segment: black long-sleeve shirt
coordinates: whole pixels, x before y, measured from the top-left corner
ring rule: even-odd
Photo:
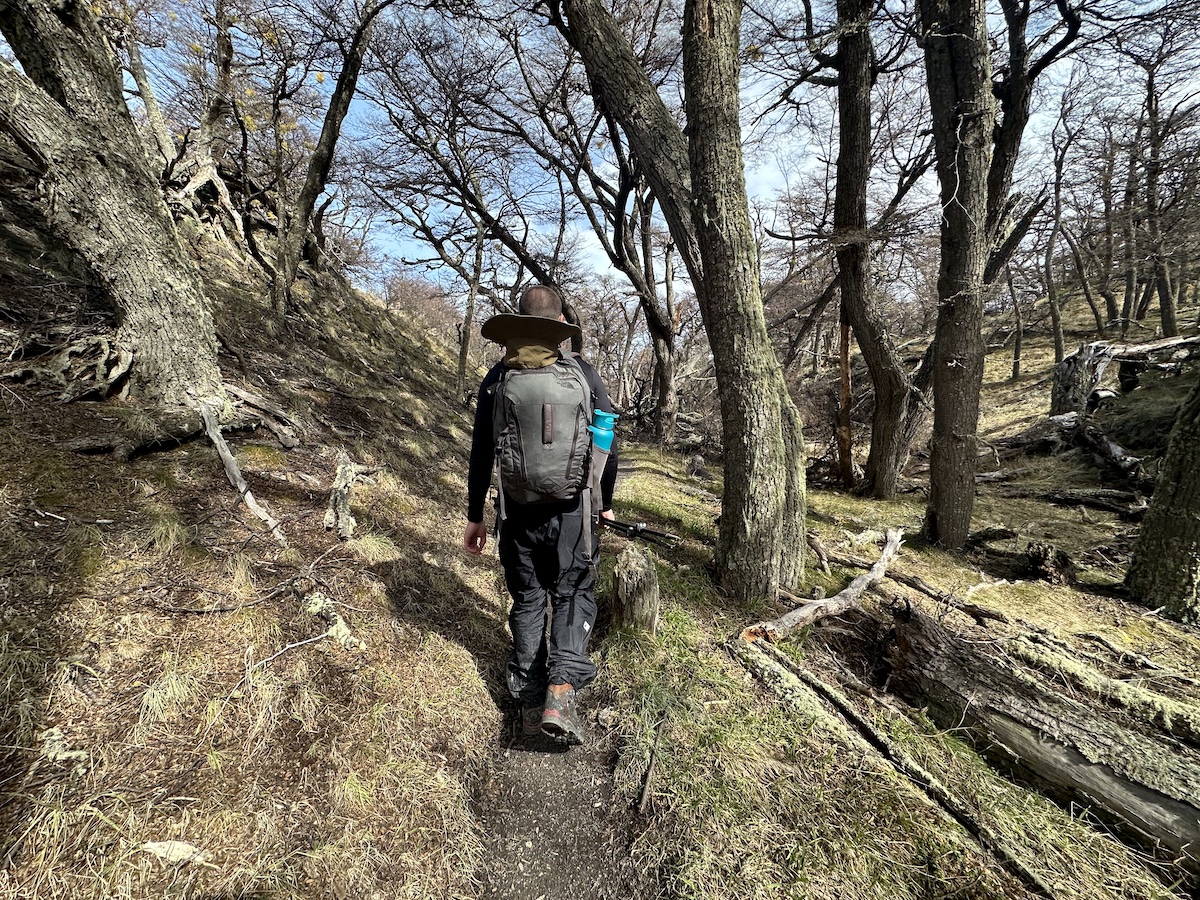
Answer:
[[[485,503],[494,465],[495,445],[493,434],[493,404],[490,390],[499,380],[504,371],[503,362],[496,364],[483,379],[478,391],[468,476],[468,521],[476,523],[483,521]],[[582,358],[576,357],[594,395],[596,408],[605,412],[615,412],[601,378],[593,366]],[[611,508],[617,472],[617,445],[615,438],[601,478],[602,510]],[[511,503],[510,509],[519,504]]]

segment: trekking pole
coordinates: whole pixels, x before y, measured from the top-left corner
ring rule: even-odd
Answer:
[[[610,528],[629,539],[639,539],[651,543],[670,548],[676,546],[680,540],[679,536],[649,528],[646,523],[624,523],[616,520],[602,519],[604,527]]]

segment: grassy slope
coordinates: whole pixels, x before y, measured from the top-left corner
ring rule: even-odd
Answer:
[[[495,571],[458,553],[468,420],[446,400],[453,394],[445,351],[378,310],[344,299],[342,311],[274,340],[229,273],[211,261],[210,282],[222,302],[225,333],[250,361],[246,374],[230,358],[226,377],[291,409],[304,428],[302,446],[285,454],[265,429],[229,435],[250,487],[282,522],[291,546],[280,549],[240,507],[212,447],[200,441],[123,464],[69,454],[56,446],[65,436],[104,430],[112,407],[62,406],[28,388],[6,391],[0,418],[3,512],[0,518],[0,684],[4,722],[2,895],[26,897],[453,897],[470,895],[480,849],[470,802],[475,776],[487,762],[500,718],[487,683],[505,644]],[[322,526],[339,447],[381,471],[355,487],[356,537],[343,545]],[[273,654],[325,631],[328,625],[305,611],[293,587],[330,596],[365,650],[347,650],[329,638]],[[186,842],[204,855],[180,866],[159,857],[188,851],[167,841]]]
[[[283,522],[291,547],[277,548],[237,503],[212,448],[200,442],[121,465],[56,449],[63,436],[102,429],[112,407],[56,406],[26,387],[4,395],[0,444],[0,697],[5,733],[0,785],[5,842],[0,897],[466,897],[481,859],[470,793],[494,750],[501,721],[504,602],[495,557],[471,561],[458,550],[469,422],[452,398],[446,350],[355,300],[275,338],[237,286],[245,276],[209,263],[226,335],[247,354],[248,373],[228,359],[227,377],[287,406],[304,425],[304,444],[285,454],[264,429],[229,436],[250,486]],[[725,638],[765,612],[725,604],[704,574],[720,485],[684,475],[679,459],[629,449],[616,507],[622,518],[656,522],[686,537],[680,550],[660,556],[664,623],[657,639],[611,634],[595,647],[603,665],[597,693],[618,746],[617,788],[632,803],[638,798],[657,737],[649,819],[632,852],[658,870],[673,896],[705,898],[1020,897],[1023,889],[909,785],[865,755],[812,700],[788,708],[760,688],[722,648]],[[871,710],[881,727],[947,780],[1036,864],[1062,897],[1169,896],[1137,856],[1037,797],[995,776],[965,747],[922,721]],[[1090,594],[1029,584],[986,589],[986,601],[1054,627],[1099,629],[1175,666],[1200,656],[1196,642]],[[915,529],[923,502],[915,495],[885,505],[814,491],[813,518],[829,546],[870,557],[871,532],[892,524]],[[1105,543],[1109,521],[1081,530],[1076,513],[983,498],[980,518],[1080,542]],[[321,527],[337,449],[382,470],[354,490],[358,537],[342,545]],[[981,582],[981,571],[942,553],[906,550],[900,564],[944,588],[963,591]],[[349,651],[329,638],[295,647],[327,627],[303,609],[291,586],[329,595],[366,649]],[[1033,377],[1009,390],[989,368],[989,407],[1041,414]],[[787,648],[832,678],[826,629]],[[836,571],[813,581],[832,593],[855,573]],[[204,855],[182,863],[160,859],[191,847]]]

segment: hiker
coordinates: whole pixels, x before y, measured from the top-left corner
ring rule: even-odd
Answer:
[[[499,553],[512,603],[509,620],[513,643],[507,666],[507,687],[520,706],[522,730],[527,735],[543,732],[575,744],[583,741],[584,729],[576,705],[576,694],[595,679],[596,669],[586,650],[596,618],[595,561],[599,545],[594,514],[610,520],[618,457],[614,446],[604,465],[597,501],[583,477],[591,461],[584,463],[561,499],[547,499],[505,482],[504,471],[513,471],[513,460],[501,460]],[[463,545],[470,554],[481,554],[487,543],[484,509],[502,422],[496,422],[495,394],[500,388],[510,393],[518,372],[537,370],[554,374],[565,391],[579,391],[589,419],[594,409],[613,412],[605,386],[594,368],[582,358],[561,353],[558,346],[580,330],[564,321],[562,298],[555,289],[540,285],[527,288],[521,298],[518,315],[497,315],[483,325],[483,337],[505,344],[505,357],[485,375],[478,392],[468,479],[468,518]],[[540,452],[550,426],[545,418],[547,406],[534,403],[541,429],[528,453]],[[552,443],[562,454],[579,442],[588,453],[592,442],[563,440]],[[549,638],[544,635],[547,606],[552,617]],[[512,444],[505,443],[501,452],[513,454]],[[518,460],[517,472],[532,467]],[[571,461],[571,471],[579,470],[578,461]]]

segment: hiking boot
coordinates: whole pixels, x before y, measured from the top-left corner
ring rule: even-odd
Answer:
[[[550,736],[577,745],[583,742],[585,735],[583,723],[576,706],[576,692],[569,687],[566,691],[556,695],[551,691],[547,692],[544,710],[541,720],[541,730]]]
[[[521,730],[523,735],[528,736],[538,735],[542,733],[543,705],[528,707],[522,707],[521,712]]]

